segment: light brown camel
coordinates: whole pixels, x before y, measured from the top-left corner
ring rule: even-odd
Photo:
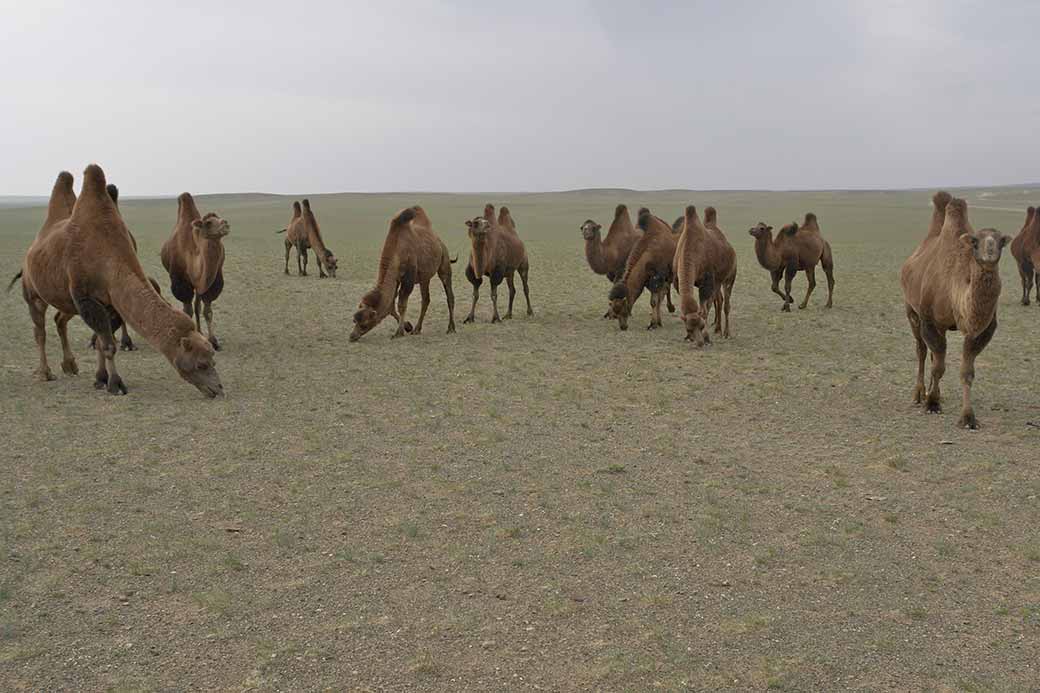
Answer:
[[[914,403],[925,402],[927,412],[941,412],[940,381],[944,373],[947,346],[946,333],[951,330],[959,331],[965,336],[960,374],[962,389],[962,410],[958,425],[971,429],[979,427],[970,401],[975,359],[990,341],[997,327],[997,308],[1001,287],[998,267],[1003,247],[1013,239],[993,229],[973,230],[967,218],[967,205],[963,199],[952,199],[946,192],[938,192],[933,199],[933,216],[927,236],[902,267],[901,280],[908,318],[916,343],[918,363],[917,379],[914,390]],[[924,380],[925,355],[930,351],[932,359],[931,383],[926,395]]]
[[[680,297],[681,317],[687,329],[686,339],[699,347],[711,342],[705,329],[708,307],[713,303],[716,308],[716,332],[722,332],[727,339],[730,335],[729,320],[731,295],[736,277],[736,253],[716,224],[716,211],[712,206],[706,209],[705,216],[710,222],[711,228],[706,227],[700,220],[695,207],[691,205],[686,208],[682,233],[678,241],[673,263],[677,280],[677,289]],[[723,310],[725,314],[725,328],[721,327]],[[721,300],[723,307],[718,307]]]
[[[185,192],[179,196],[177,220],[170,237],[161,248],[161,260],[170,277],[172,295],[183,304],[184,312],[190,317],[194,315],[197,328],[201,332],[200,314],[205,317],[209,341],[216,351],[222,348],[213,331],[212,302],[218,298],[224,286],[224,280],[222,270],[225,258],[223,239],[231,230],[228,222],[212,212],[202,216],[190,194]]]
[[[620,329],[627,330],[632,308],[645,288],[651,294],[651,321],[647,329],[654,329],[662,326],[660,305],[674,277],[673,264],[678,237],[667,223],[655,216],[646,208],[640,208],[637,223],[644,233],[633,248],[627,260],[625,270],[620,280],[614,284],[608,296],[610,303],[610,315],[618,320]]]
[[[822,237],[815,213],[807,213],[801,228],[796,222],[783,227],[774,239],[772,235],[772,227],[760,222],[748,231],[755,239],[755,253],[761,266],[770,272],[772,283],[771,289],[784,300],[782,311],[790,311],[790,305],[795,302],[790,293],[791,281],[799,271],[804,271],[808,280],[807,293],[799,308],[804,310],[816,285],[815,266],[821,264],[826,275],[828,284],[828,298],[825,308],[832,308],[834,283],[833,270],[833,256],[829,243]],[[781,276],[786,280],[783,294],[778,288]]]
[[[449,313],[448,334],[455,333],[454,302],[451,264],[458,259],[452,260],[444,243],[435,233],[431,221],[421,206],[414,206],[403,210],[393,218],[381,252],[375,287],[363,295],[353,317],[354,327],[348,340],[355,342],[375,327],[389,314],[398,320],[398,328],[392,337],[399,337],[409,332],[416,335],[421,333],[430,301],[430,283],[435,274],[444,286]],[[409,296],[418,282],[422,301],[419,319],[414,328],[405,319]],[[395,298],[398,302],[396,311],[394,305]]]
[[[605,276],[612,284],[622,276],[628,256],[640,235],[633,225],[626,205],[621,204],[616,207],[614,218],[605,238],[600,237],[601,225],[590,219],[585,221],[581,227],[582,236],[585,242],[585,251],[588,264],[594,273]]]
[[[78,314],[99,337],[98,362],[94,387],[119,395],[128,391],[115,366],[116,345],[112,327],[113,316],[119,315],[169,360],[181,377],[211,398],[224,393],[214,363],[212,347],[187,317],[169,306],[154,289],[142,270],[129,232],[114,201],[106,189],[105,175],[99,166],[91,165],[86,168],[81,193],[77,200],[72,191],[73,176],[65,171],[59,174],[51,197],[47,220],[26,255],[21,275],[23,296],[29,308],[39,354],[38,379],[54,380],[47,361],[45,319],[48,306],[58,310],[55,320],[63,351],[62,370],[70,376],[79,371],[68,341],[67,323]]]
[[[1034,207],[1030,206],[1027,210],[1026,220],[1022,228],[1011,243],[1011,251],[1021,278],[1023,292],[1021,303],[1027,307],[1030,303],[1030,293],[1035,281],[1038,305],[1040,302],[1040,265],[1036,264],[1040,256],[1040,215]]]
[[[308,249],[313,249],[317,260],[319,271],[319,278],[335,277],[339,265],[333,253],[324,243],[318,223],[311,209],[309,199],[304,199],[302,205],[298,202],[293,201],[293,214],[287,227],[277,233],[286,233],[285,244],[285,274],[289,275],[289,260],[291,248],[296,248],[297,254],[298,275],[307,276]]]
[[[516,233],[514,223],[507,208],[502,207],[497,221],[494,215],[494,207],[489,204],[485,206],[484,216],[466,222],[471,243],[471,255],[465,271],[467,279],[473,285],[473,298],[471,310],[464,323],[475,322],[475,310],[479,296],[479,288],[485,276],[489,277],[493,311],[492,323],[512,318],[513,306],[516,293],[514,275],[519,272],[527,305],[527,315],[533,315],[529,295],[529,262],[523,242]],[[497,290],[504,277],[509,293],[507,314],[500,318],[497,303]]]

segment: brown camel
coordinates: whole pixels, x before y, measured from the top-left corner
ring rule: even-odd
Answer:
[[[375,287],[363,295],[353,317],[354,327],[348,340],[355,342],[375,327],[389,314],[398,320],[398,328],[392,337],[399,337],[409,332],[416,335],[421,333],[430,301],[430,283],[434,275],[438,276],[444,288],[449,312],[448,334],[455,333],[454,302],[451,264],[458,259],[452,260],[444,243],[435,233],[431,221],[422,207],[414,206],[403,210],[391,220],[389,231],[381,252]],[[419,319],[414,328],[405,321],[408,299],[416,283],[419,284],[422,302]],[[397,301],[396,311],[394,305],[395,297]]]
[[[485,206],[484,216],[466,222],[471,243],[471,257],[466,269],[466,277],[473,287],[473,299],[471,310],[464,323],[475,322],[475,310],[479,295],[479,288],[485,276],[489,277],[493,310],[492,324],[505,319],[511,319],[516,292],[514,274],[519,272],[527,305],[527,315],[533,315],[529,295],[529,263],[524,244],[516,233],[515,225],[506,206],[501,208],[498,220],[494,217],[494,207],[489,204]],[[506,315],[500,318],[497,305],[497,290],[504,277],[509,291],[508,309]]]
[[[645,288],[651,294],[651,321],[647,329],[654,329],[662,326],[660,306],[674,277],[673,264],[678,238],[667,223],[655,216],[646,208],[640,208],[637,223],[643,234],[633,248],[627,260],[625,270],[620,280],[615,283],[609,294],[611,317],[617,318],[621,330],[627,330],[632,308]]]
[[[225,255],[222,239],[230,232],[230,224],[213,212],[202,217],[190,193],[182,193],[178,199],[178,216],[170,238],[164,244],[161,250],[162,264],[169,274],[171,282],[171,293],[183,304],[184,312],[190,317],[194,315],[197,328],[201,332],[200,314],[206,319],[208,338],[214,349],[219,351],[222,347],[213,332],[212,303],[221,294],[224,284],[222,271]]]
[[[277,233],[286,233],[285,244],[285,274],[289,275],[289,260],[291,248],[296,248],[297,254],[298,275],[307,276],[308,249],[313,249],[317,260],[319,271],[319,278],[335,277],[338,263],[333,253],[324,243],[318,223],[311,209],[309,199],[304,199],[302,205],[298,202],[293,202],[293,213],[289,225]]]
[[[730,335],[729,322],[731,292],[736,278],[736,253],[716,224],[716,211],[712,206],[705,209],[705,218],[711,224],[710,228],[701,222],[693,205],[686,208],[682,233],[678,241],[673,263],[680,297],[681,317],[687,329],[686,339],[699,347],[711,342],[705,328],[709,304],[714,304],[716,308],[716,333],[722,332],[727,339]],[[725,314],[725,328],[721,327],[723,310]]]
[[[1027,210],[1026,220],[1022,228],[1012,242],[1011,247],[1011,253],[1015,259],[1022,283],[1023,293],[1021,304],[1028,306],[1030,302],[1030,293],[1035,281],[1038,305],[1040,302],[1040,254],[1040,216],[1035,208],[1031,206]]]
[[[214,350],[189,319],[165,303],[149,282],[139,262],[130,234],[111,195],[106,190],[105,175],[98,165],[86,168],[81,193],[77,200],[72,190],[73,178],[67,171],[59,174],[52,193],[46,222],[26,255],[21,275],[23,296],[29,308],[39,353],[38,379],[46,381],[55,379],[47,363],[45,317],[49,306],[58,310],[55,320],[63,351],[62,370],[70,376],[79,371],[68,341],[67,324],[77,314],[99,336],[98,363],[94,387],[119,395],[128,391],[115,366],[116,345],[112,325],[119,315],[169,360],[181,377],[211,398],[224,394],[214,363]]]
[[[772,284],[771,289],[784,300],[782,311],[790,311],[790,305],[795,302],[790,293],[791,282],[799,271],[804,271],[808,280],[807,293],[799,308],[804,310],[816,285],[815,268],[818,263],[822,265],[828,281],[828,298],[825,308],[832,308],[834,283],[833,270],[833,257],[829,243],[822,237],[815,213],[807,213],[801,228],[796,222],[783,227],[774,239],[771,232],[773,227],[760,222],[748,231],[755,239],[755,252],[760,264],[771,273]],[[778,288],[781,276],[786,280],[783,294]]]
[[[973,230],[967,218],[967,205],[963,199],[952,199],[948,193],[940,192],[933,197],[933,216],[927,236],[902,267],[901,278],[908,319],[916,342],[918,366],[914,395],[915,404],[924,400],[927,412],[937,413],[941,411],[939,382],[945,372],[946,331],[959,331],[965,336],[960,374],[962,389],[962,410],[958,425],[971,429],[979,428],[970,400],[975,358],[990,341],[997,327],[997,308],[1001,287],[998,267],[1003,247],[1013,239],[993,229]],[[930,351],[932,359],[931,383],[926,395],[924,380],[925,355]]]
[[[601,225],[590,219],[585,221],[580,228],[585,242],[585,251],[588,264],[594,273],[605,276],[612,284],[622,276],[628,256],[640,235],[633,225],[626,205],[621,204],[616,207],[614,219],[605,238],[600,237]]]

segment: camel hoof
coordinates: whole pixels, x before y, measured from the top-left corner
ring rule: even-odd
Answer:
[[[222,347],[216,337],[210,335],[209,340],[211,345],[215,351],[220,351]]]
[[[136,351],[137,348],[131,339],[127,338],[126,340],[122,340],[120,346],[120,350],[128,352]]]
[[[98,390],[105,389],[107,386],[108,380],[108,376],[107,371],[102,370],[95,373],[94,388]]]
[[[674,305],[668,305],[667,308],[668,312],[671,313],[675,313],[675,309],[676,310]]]
[[[447,330],[446,334],[452,334],[456,333],[456,328],[453,322],[452,324],[450,324]]]
[[[534,314],[533,310],[529,308],[527,311],[527,316],[532,317]]]
[[[807,304],[799,304],[798,308],[800,309],[798,310],[804,310],[807,306]]]
[[[106,389],[110,394],[118,396],[127,394],[128,391],[120,376],[117,375],[111,378],[110,378]]]
[[[285,269],[284,273],[286,276],[290,275],[290,273],[288,269]]]
[[[916,386],[913,393],[913,402],[916,406],[922,404],[925,398],[925,393],[924,388],[920,386]]]
[[[33,373],[36,379],[43,382],[53,381],[57,379],[49,369],[43,370],[39,369]]]
[[[63,372],[67,375],[78,375],[78,367],[77,363],[74,358],[66,361],[62,360],[62,368]]]
[[[513,316],[512,315],[511,313],[507,313],[506,315],[502,317],[502,320],[511,320]]]
[[[791,312],[790,304],[785,303],[781,310],[781,312]]]
[[[496,315],[492,318],[491,323],[493,324],[497,323],[501,323],[502,321],[500,317]]]
[[[927,400],[925,406],[926,412],[930,414],[942,414],[941,403],[937,401]]]
[[[980,427],[973,411],[962,414],[958,422],[958,426],[970,430],[976,430]]]
[[[475,322],[475,318],[471,315],[463,320],[463,324],[470,324]]]

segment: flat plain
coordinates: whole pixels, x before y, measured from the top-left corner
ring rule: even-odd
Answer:
[[[0,297],[0,422],[0,687],[4,690],[893,690],[978,691],[1035,690],[1040,684],[1040,404],[1036,384],[1040,307],[1021,307],[1018,274],[1005,250],[998,332],[978,361],[974,395],[981,431],[958,430],[960,337],[951,334],[943,416],[928,416],[910,403],[916,361],[899,288],[899,268],[926,231],[931,191],[782,193],[599,190],[551,194],[351,194],[310,196],[327,241],[339,258],[338,279],[283,275],[282,236],[293,198],[264,195],[201,196],[198,205],[230,220],[224,293],[214,306],[226,400],[206,401],[150,347],[117,356],[129,396],[94,391],[87,329],[77,318],[70,327],[82,374],[39,384],[31,323],[18,289]],[[701,351],[684,342],[679,318],[666,314],[664,329],[648,333],[649,305],[642,297],[629,332],[602,318],[610,285],[587,268],[579,226],[588,217],[608,226],[617,202],[674,219],[686,204],[713,205],[739,259],[730,338]],[[458,334],[447,335],[444,295],[435,281],[424,335],[390,341],[392,318],[354,345],[346,341],[357,300],[371,284],[388,220],[400,207],[422,203],[459,263],[453,267]],[[472,293],[463,272],[468,245],[463,222],[487,203],[509,204],[531,257],[533,316],[492,325],[486,283],[475,325],[462,325]],[[754,257],[749,226],[798,220],[814,210],[836,254],[835,308],[826,311],[823,276],[808,309],[785,314]],[[124,198],[121,205],[147,271],[170,293],[157,255],[174,222],[176,201]],[[1040,188],[964,190],[973,224],[1015,234]],[[43,220],[42,207],[0,207],[0,268],[6,285]],[[60,349],[49,319],[48,348],[56,373]],[[800,302],[806,283],[800,274],[792,293]]]

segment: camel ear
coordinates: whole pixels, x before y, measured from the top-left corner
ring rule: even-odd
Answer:
[[[967,248],[977,247],[978,243],[978,239],[970,234],[966,233],[959,237],[961,244]]]
[[[191,352],[193,347],[189,338],[183,337],[180,341],[180,346],[183,348],[185,352]]]
[[[766,230],[770,232],[774,231],[773,230],[773,227],[771,226],[766,226]]]
[[[192,229],[196,231],[200,231],[203,227],[203,223],[202,220],[196,220],[192,222]]]

